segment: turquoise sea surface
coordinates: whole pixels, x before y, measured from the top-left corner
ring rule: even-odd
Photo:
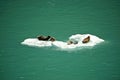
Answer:
[[[0,40],[0,76],[0,80],[120,80],[120,36],[119,38],[120,32],[120,0],[0,0]],[[21,42],[28,38],[35,38],[39,35],[49,35],[53,36],[58,40],[67,41],[70,36],[76,34],[92,34],[97,36],[105,40],[103,43],[97,45],[92,48],[86,48],[78,50],[70,51],[63,51],[48,47],[44,48],[21,45]]]

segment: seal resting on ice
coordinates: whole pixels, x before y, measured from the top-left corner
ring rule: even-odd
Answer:
[[[37,37],[38,40],[47,41],[53,41],[51,42],[55,41],[55,38],[50,36],[45,37],[47,36],[41,36],[43,35]]]
[[[76,41],[72,41],[71,40],[67,41],[68,46],[69,45],[74,44],[78,44],[78,42]]]
[[[88,43],[90,40],[90,36],[86,37],[85,39],[83,39],[82,43]]]
[[[54,42],[56,40],[54,39],[56,38],[52,37],[51,36],[50,41]]]
[[[67,41],[67,45],[69,45],[73,44],[73,41]]]

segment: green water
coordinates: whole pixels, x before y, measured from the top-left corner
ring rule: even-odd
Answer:
[[[120,80],[120,44],[119,40],[120,28],[120,0],[0,0],[0,34],[1,38],[0,43],[0,80]],[[25,46],[20,44],[24,39],[29,38],[34,38],[40,34],[47,35],[51,35],[57,38],[57,40],[62,40],[64,41],[68,39],[68,37],[76,33],[85,34],[83,33],[96,35],[105,40],[105,42],[96,46],[91,49],[83,49],[71,52],[65,51],[56,50],[52,48],[41,48]]]

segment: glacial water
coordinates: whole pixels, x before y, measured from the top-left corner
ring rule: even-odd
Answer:
[[[120,30],[120,0],[0,0],[0,34],[1,38],[0,43],[0,80],[120,80],[120,36],[119,38]],[[45,47],[29,46],[21,44],[24,40],[31,38],[35,40],[38,35],[43,35],[47,36],[50,35],[56,38],[57,41],[66,42],[72,35],[76,35],[78,34],[88,34],[93,35],[104,41],[91,47],[92,46],[83,46],[82,45],[82,49],[67,50],[62,50],[57,42],[58,47],[57,49],[52,43],[52,47]],[[96,40],[92,38],[94,42]],[[81,48],[80,46],[76,48]]]

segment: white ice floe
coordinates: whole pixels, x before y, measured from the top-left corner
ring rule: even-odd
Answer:
[[[57,47],[61,49],[71,49],[83,47],[90,46],[94,46],[98,44],[99,43],[103,42],[104,40],[94,35],[88,34],[75,34],[77,35],[73,35],[69,37],[69,40],[74,41],[72,42],[77,41],[78,43],[79,44],[74,44],[68,45],[67,42],[59,41],[53,41],[55,42],[47,41],[41,41],[36,38],[29,38],[24,40],[21,44],[22,44],[30,46],[44,47],[53,46]],[[90,36],[90,41],[87,43],[82,43],[82,40],[87,37]]]
[[[25,39],[21,44],[27,45],[30,46],[34,46],[41,47],[52,46],[52,42],[50,41],[40,41],[36,38],[27,38],[29,39]]]

